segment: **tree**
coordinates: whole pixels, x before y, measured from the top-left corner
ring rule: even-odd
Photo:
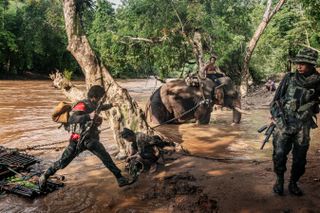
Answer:
[[[260,38],[273,16],[278,12],[285,2],[285,0],[279,0],[273,10],[271,10],[272,8],[272,0],[268,0],[264,15],[262,20],[255,32],[248,45],[245,52],[242,71],[241,76],[242,78],[240,88],[240,92],[242,97],[246,96],[248,91],[248,85],[249,79],[253,79],[252,78],[249,71],[249,65],[251,57],[256,46]]]
[[[119,136],[119,131],[125,126],[130,128],[135,131],[138,130],[147,132],[151,130],[145,120],[144,114],[135,101],[130,96],[127,90],[120,87],[110,74],[105,66],[101,62],[93,50],[81,25],[81,12],[79,2],[75,0],[63,0],[63,7],[65,22],[65,27],[68,39],[68,49],[77,61],[84,72],[87,89],[93,85],[102,85],[107,91],[107,101],[114,103],[119,103],[120,105],[112,109],[106,116],[108,116],[110,121],[111,127],[114,132],[114,137],[118,144],[119,149],[118,158],[125,157],[127,148],[125,143]],[[65,91],[65,93],[69,94],[72,99],[78,99],[74,96],[76,89],[70,83],[65,81],[65,79],[60,79],[56,78],[55,84]],[[84,3],[89,3],[88,1]]]

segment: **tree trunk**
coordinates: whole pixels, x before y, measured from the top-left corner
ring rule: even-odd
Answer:
[[[205,78],[204,67],[203,50],[201,33],[195,30],[193,39],[190,43],[192,42],[193,51],[196,58],[196,59],[198,66],[198,71],[199,75],[201,78]]]
[[[249,82],[252,78],[252,77],[249,71],[249,64],[254,50],[260,38],[273,16],[278,12],[285,2],[285,0],[279,0],[274,9],[271,11],[272,0],[268,0],[265,12],[262,21],[259,25],[250,41],[248,46],[247,46],[244,58],[242,72],[241,76],[242,76],[240,88],[240,92],[242,97],[246,96],[248,91]]]
[[[110,119],[110,125],[114,133],[114,138],[118,145],[119,149],[118,158],[124,158],[127,154],[127,144],[119,136],[119,131],[123,129],[124,126],[130,128],[134,131],[150,132],[152,131],[145,120],[144,112],[139,108],[137,104],[130,96],[127,90],[120,87],[110,74],[105,66],[100,61],[93,51],[87,38],[81,27],[79,16],[76,12],[76,7],[75,0],[63,0],[63,6],[65,22],[65,26],[68,39],[68,49],[77,61],[84,72],[86,85],[87,89],[94,85],[101,85],[105,87],[107,91],[107,101],[111,103],[119,103],[119,107],[114,107],[110,110],[102,114]],[[81,94],[81,92],[71,84],[60,79],[62,82],[64,93],[73,101],[80,97],[84,97],[83,92],[82,95],[75,96],[75,94]]]

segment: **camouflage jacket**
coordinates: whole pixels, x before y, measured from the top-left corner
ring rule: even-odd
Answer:
[[[156,136],[150,136],[146,134],[139,132],[137,132],[136,135],[136,140],[131,145],[131,155],[136,154],[134,153],[139,153],[140,156],[145,159],[151,159],[149,158],[155,159],[159,157],[159,151],[158,147],[160,146],[161,149],[161,142],[163,141]]]
[[[297,72],[293,73],[289,73],[284,77],[279,86],[277,90],[274,98],[271,104],[270,112],[273,117],[276,121],[277,127],[281,128],[290,129],[291,132],[299,131],[302,125],[309,122],[312,128],[317,128],[316,124],[313,118],[319,111],[320,82],[320,75],[314,69],[306,74],[300,74]]]

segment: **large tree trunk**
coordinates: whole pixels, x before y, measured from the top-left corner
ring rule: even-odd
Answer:
[[[191,40],[192,47],[193,51],[194,54],[198,65],[198,71],[199,75],[201,78],[205,78],[204,67],[205,66],[203,56],[204,56],[203,52],[202,39],[201,33],[195,30],[193,40]]]
[[[150,132],[151,131],[145,119],[143,111],[138,106],[136,102],[131,98],[126,89],[121,88],[112,77],[105,66],[102,64],[93,51],[88,40],[81,27],[79,16],[76,12],[76,7],[75,0],[63,0],[63,6],[65,22],[65,26],[68,39],[68,46],[67,48],[72,54],[77,61],[84,72],[86,85],[87,89],[94,85],[101,85],[105,87],[107,91],[107,101],[111,103],[119,103],[119,107],[114,107],[103,115],[108,117],[110,121],[110,125],[114,132],[114,138],[118,144],[119,150],[118,159],[126,156],[128,150],[125,141],[119,138],[119,132],[124,126],[136,131]],[[81,98],[80,95],[76,96],[74,95],[82,93],[71,84],[64,82],[63,87],[64,92],[71,100],[75,100]]]
[[[273,16],[278,12],[285,2],[285,0],[279,0],[273,10],[271,10],[272,4],[272,0],[268,0],[265,12],[261,23],[260,23],[248,45],[246,51],[244,58],[242,72],[241,76],[242,76],[240,88],[240,92],[242,97],[246,96],[248,91],[249,81],[253,77],[250,75],[249,68],[249,64],[254,50],[260,38],[267,26]]]

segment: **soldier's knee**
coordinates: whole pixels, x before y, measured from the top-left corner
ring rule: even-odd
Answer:
[[[91,148],[91,150],[94,149],[100,148],[102,145],[99,140],[100,139],[89,139],[91,140],[87,140],[85,143],[86,148],[90,150]]]
[[[276,149],[275,151],[274,149],[273,158],[277,160],[281,160],[286,158],[286,154],[283,149]]]

